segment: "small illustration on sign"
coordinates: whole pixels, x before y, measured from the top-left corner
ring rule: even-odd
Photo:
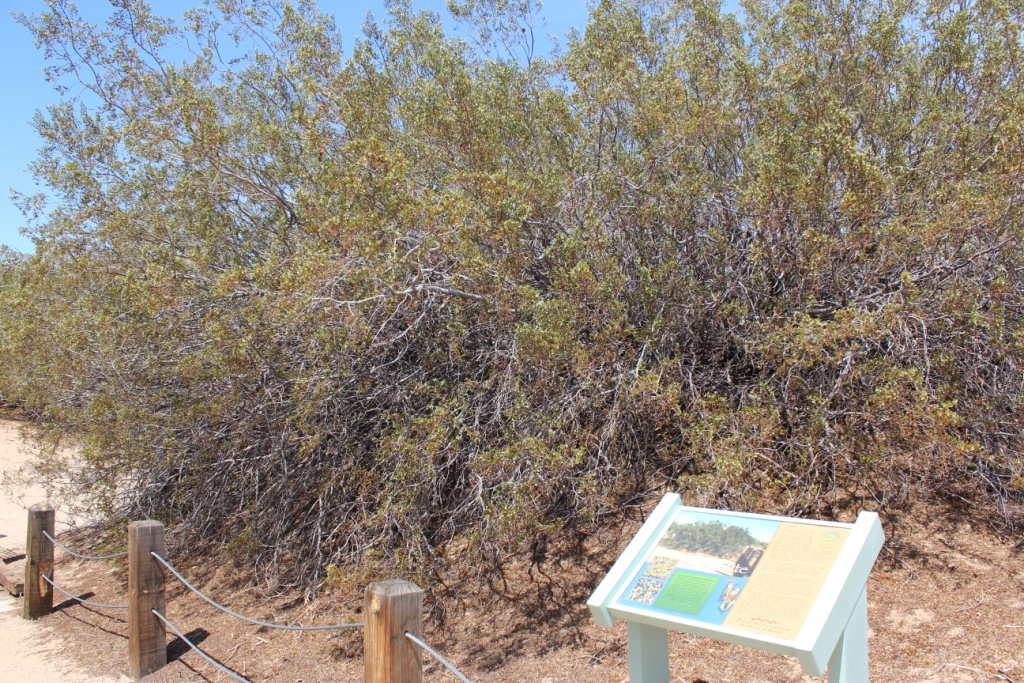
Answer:
[[[633,589],[629,595],[629,599],[639,603],[648,604],[653,603],[660,590],[664,585],[664,581],[656,581],[644,578],[637,581]]]
[[[818,543],[819,547],[827,548],[831,548],[841,541],[841,535],[834,531],[829,531],[821,534],[818,538]]]

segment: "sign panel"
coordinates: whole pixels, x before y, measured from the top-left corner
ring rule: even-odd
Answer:
[[[851,638],[861,641],[861,634],[851,635],[848,626],[866,616],[866,581],[885,537],[876,514],[862,511],[853,524],[684,507],[676,494],[666,494],[587,601],[597,623],[609,627],[620,617],[630,622],[630,633],[656,633],[658,629],[677,630],[797,657],[807,674],[820,675],[835,652],[853,652],[842,644]],[[830,672],[842,668],[833,662]],[[642,657],[637,662],[652,660]]]
[[[780,521],[776,518],[741,516],[717,511],[702,511],[679,507],[615,601],[618,605],[795,641],[849,533],[849,528]]]

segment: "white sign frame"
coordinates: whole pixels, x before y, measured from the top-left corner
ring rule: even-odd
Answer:
[[[884,534],[876,512],[861,512],[853,524],[688,507],[683,505],[677,494],[666,494],[619,557],[587,602],[596,623],[609,628],[620,617],[628,622],[630,683],[669,683],[667,631],[674,630],[795,657],[807,675],[820,676],[827,667],[829,683],[868,683],[868,636],[866,590],[867,579],[884,541]],[[789,523],[848,528],[849,533],[796,639],[788,640],[617,604],[616,599],[662,535],[680,509]]]

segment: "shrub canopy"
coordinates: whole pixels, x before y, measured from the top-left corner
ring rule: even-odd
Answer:
[[[736,561],[744,551],[750,547],[764,549],[768,545],[750,534],[749,530],[741,526],[728,524],[714,520],[685,523],[673,523],[659,545],[674,550],[702,553]]]
[[[172,22],[133,0],[119,1],[106,25],[89,25],[67,0],[50,0],[47,12],[20,18],[49,58],[49,75],[67,97],[34,119],[43,144],[33,168],[53,199],[21,196],[37,252],[0,257],[0,397],[38,416],[51,440],[77,439],[82,460],[38,466],[111,518],[148,516],[172,523],[179,549],[219,543],[271,585],[316,585],[330,565],[437,569],[467,551],[483,571],[522,551],[542,562],[549,538],[580,538],[668,489],[697,505],[827,516],[855,506],[898,512],[917,499],[959,505],[1006,530],[1020,528],[1024,473],[1021,452],[1024,288],[1022,1],[746,0],[740,17],[713,0],[601,0],[559,54],[533,53],[533,0],[450,0],[464,37],[446,36],[437,16],[395,0],[384,23],[367,22],[363,38],[343,54],[338,28],[310,1],[224,0]]]

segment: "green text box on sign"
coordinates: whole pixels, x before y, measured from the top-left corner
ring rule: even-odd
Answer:
[[[666,609],[689,614],[698,614],[714,590],[718,582],[718,578],[685,571],[676,571],[655,602],[654,607]]]

